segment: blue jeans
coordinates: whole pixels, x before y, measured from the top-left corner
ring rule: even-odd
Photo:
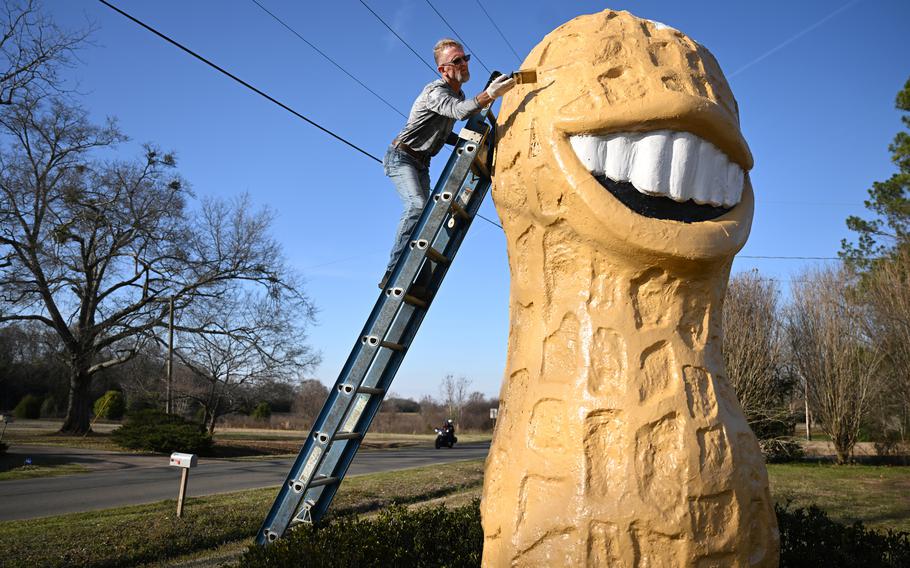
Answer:
[[[384,172],[392,181],[404,205],[404,210],[401,216],[387,267],[388,272],[393,269],[409,240],[410,235],[417,223],[426,204],[429,195],[430,187],[429,168],[410,155],[399,149],[389,146],[383,161]]]

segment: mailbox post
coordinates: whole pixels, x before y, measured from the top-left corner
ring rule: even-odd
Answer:
[[[184,503],[188,478],[189,468],[196,467],[198,462],[196,454],[179,453],[175,452],[170,455],[170,465],[181,468],[181,478],[177,503],[177,517],[181,518]]]

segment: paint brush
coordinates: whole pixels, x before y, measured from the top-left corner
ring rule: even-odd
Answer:
[[[536,69],[526,69],[513,72],[510,76],[515,80],[516,84],[529,84],[536,83],[537,77]]]

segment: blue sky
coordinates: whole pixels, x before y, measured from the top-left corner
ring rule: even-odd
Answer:
[[[522,59],[552,29],[576,16],[611,7],[678,28],[713,52],[727,75],[740,107],[742,128],[756,160],[751,175],[757,200],[752,236],[734,264],[734,272],[756,269],[787,287],[800,270],[817,261],[745,258],[749,256],[836,257],[849,214],[862,214],[867,187],[895,172],[886,147],[901,125],[893,99],[910,74],[906,42],[910,3],[905,0],[614,2],[480,0]],[[229,197],[248,191],[255,203],[278,212],[273,235],[282,243],[288,262],[306,276],[308,292],[322,311],[309,340],[325,357],[314,377],[332,384],[375,301],[401,205],[391,185],[376,163],[209,68],[93,0],[45,0],[46,10],[65,28],[95,23],[94,44],[81,51],[81,62],[69,73],[85,94],[83,102],[97,120],[113,115],[132,140],[121,148],[122,155],[139,155],[139,144],[150,141],[177,153],[179,169],[198,195]],[[249,0],[111,0],[114,4],[207,57],[315,121],[380,157],[403,123],[402,117],[336,68]],[[504,368],[508,323],[508,270],[503,232],[478,219],[467,237],[391,390],[409,398],[439,394],[438,383],[446,373],[468,376],[475,391],[497,396]],[[264,6],[405,114],[419,91],[434,75],[357,0],[322,2],[259,0]],[[480,90],[487,75],[478,60],[499,71],[517,70],[519,62],[474,0],[451,2],[429,0],[468,44],[473,80],[464,88],[470,97]],[[424,0],[364,0],[428,61],[437,38],[454,35]],[[489,197],[480,212],[497,218]],[[433,179],[445,161],[443,153],[434,160]]]

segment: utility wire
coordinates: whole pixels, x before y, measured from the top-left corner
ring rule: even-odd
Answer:
[[[477,60],[485,69],[490,75],[492,72],[482,61],[475,51],[470,49],[465,41],[449,23],[445,18],[432,4],[430,0],[426,0],[426,2],[437,15],[455,35],[466,49],[473,54],[473,55]]]
[[[749,255],[737,255],[736,258],[757,259],[789,260],[843,260],[838,257],[824,257],[802,256],[771,256]]]
[[[362,5],[391,32],[425,65],[430,68],[434,75],[438,75],[438,71],[429,65],[417,51],[412,47],[387,23],[371,8],[363,0],[359,0]],[[475,215],[487,222],[501,229],[503,229],[501,225],[482,215],[478,211]]]
[[[309,41],[275,14],[269,10],[257,0],[250,0],[262,10],[305,43],[341,71],[368,91],[394,111],[404,118],[409,118],[405,114],[387,100],[374,91],[351,73],[349,72],[333,59]]]
[[[313,121],[281,102],[205,58],[141,21],[104,0],[97,0],[103,4],[156,35],[218,71],[270,101],[345,144],[377,162],[382,164],[382,160]],[[501,225],[477,213],[476,216],[502,229]]]
[[[363,149],[315,122],[283,103],[200,55],[178,42],[113,5],[106,0],[97,0],[101,3],[118,13],[211,67],[242,85],[291,113],[334,138],[377,162],[382,163],[381,159]],[[839,260],[839,258],[829,257],[799,257],[777,256],[754,256],[740,255],[738,258],[801,260]],[[478,213],[476,216],[501,229],[501,225]],[[382,19],[361,0],[360,1],[364,6],[388,27]],[[408,46],[420,60],[424,61],[413,49]],[[406,45],[408,44],[396,33],[395,35]],[[390,31],[395,32],[389,27]],[[259,3],[253,0],[258,5]]]
[[[504,35],[501,30],[490,15],[483,6],[479,0],[475,0],[477,4],[483,12],[509,48],[515,56],[517,61],[521,64],[522,60],[514,48]]]
[[[283,103],[274,98],[200,55],[113,5],[106,0],[97,0],[101,3],[187,53],[244,86],[322,131],[377,162],[382,163],[382,160],[356,145],[315,122]]]
[[[362,0],[359,0],[362,5],[368,10],[390,31],[425,65],[430,69],[433,74],[438,76],[438,71],[423,59],[423,57],[412,47],[387,23]]]

